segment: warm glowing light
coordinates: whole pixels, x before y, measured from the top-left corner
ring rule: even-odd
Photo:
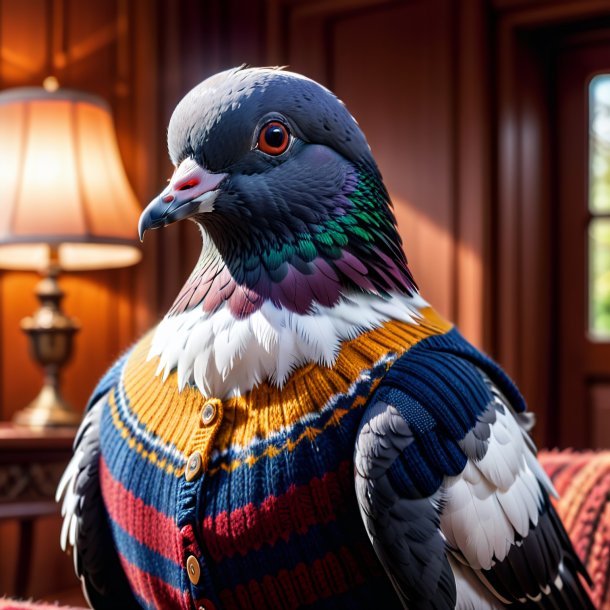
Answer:
[[[89,269],[125,266],[137,263],[141,256],[137,238],[137,226],[140,209],[123,169],[108,106],[100,98],[69,90],[51,91],[54,84],[46,79],[45,83],[51,90],[40,88],[13,89],[0,93],[0,267],[28,269],[43,267],[48,259],[48,243],[58,246],[60,266],[65,269]]]
[[[46,91],[51,92],[56,92],[59,88],[59,83],[58,79],[54,76],[49,76],[44,79],[43,83],[43,87]]]

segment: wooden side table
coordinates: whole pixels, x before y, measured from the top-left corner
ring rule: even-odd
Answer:
[[[24,597],[26,593],[32,550],[34,521],[39,517],[58,514],[60,510],[54,499],[55,492],[61,476],[72,454],[72,445],[77,428],[32,429],[16,426],[10,423],[0,422],[0,520],[14,519],[19,522],[19,544],[14,589],[17,597]]]

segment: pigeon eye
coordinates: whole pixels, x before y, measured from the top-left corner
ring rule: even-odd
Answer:
[[[261,151],[267,154],[276,156],[281,154],[286,151],[290,142],[290,134],[286,126],[282,123],[278,121],[271,121],[263,126],[258,136],[257,146]]]

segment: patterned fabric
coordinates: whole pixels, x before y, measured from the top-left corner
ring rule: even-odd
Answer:
[[[397,608],[401,607],[370,544],[359,515],[353,488],[353,447],[360,419],[368,398],[396,358],[426,338],[448,332],[451,327],[428,308],[420,325],[391,322],[344,344],[333,369],[310,364],[294,372],[281,392],[264,382],[241,398],[205,400],[195,387],[178,392],[175,372],[164,382],[155,373],[158,361],[146,361],[151,339],[150,334],[137,344],[112,374],[116,381],[102,380],[103,388],[112,387],[102,421],[100,478],[112,531],[124,569],[140,604],[146,608],[252,608],[285,609],[307,604],[312,608]]]
[[[358,513],[353,488],[353,444],[365,405],[375,391],[391,391],[393,379],[404,366],[423,366],[422,370],[408,373],[422,379],[421,392],[430,391],[425,376],[425,360],[441,352],[450,377],[461,374],[451,361],[470,360],[495,380],[518,411],[524,408],[519,395],[500,369],[467,343],[430,309],[419,325],[391,322],[344,344],[333,370],[311,364],[296,370],[281,392],[265,383],[239,398],[205,400],[194,387],[178,392],[175,372],[164,382],[156,375],[157,359],[146,362],[152,336],[145,336],[108,374],[93,397],[109,392],[102,430],[101,485],[115,542],[124,569],[140,604],[145,608],[286,609],[306,605],[312,609],[384,607],[390,610],[401,607],[372,549]],[[557,508],[595,581],[593,600],[610,610],[606,585],[609,571],[607,490],[610,486],[610,458],[551,453],[540,456],[563,497]],[[185,475],[194,454],[201,469],[188,481]],[[438,382],[438,374],[433,391],[452,391]],[[189,578],[188,565],[197,575]]]
[[[591,452],[553,451],[539,453],[539,459],[552,480],[560,496],[559,501],[555,503],[558,512],[569,534],[577,553],[585,565],[593,581],[591,596],[596,607],[600,610],[610,610],[610,452]]]
[[[553,481],[561,497],[555,504],[565,524],[576,550],[586,566],[593,580],[592,598],[599,610],[610,610],[610,451],[577,453],[569,450],[561,451],[539,451],[538,458]],[[12,600],[1,598],[0,603],[0,610],[34,609],[43,610],[57,609],[66,610],[83,610],[41,603]]]

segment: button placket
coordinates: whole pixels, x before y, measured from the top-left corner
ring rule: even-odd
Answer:
[[[184,469],[184,474],[178,496],[179,505],[178,524],[181,529],[182,539],[184,568],[193,604],[197,609],[215,610],[218,606],[211,576],[206,567],[206,560],[197,536],[200,527],[198,510],[209,461],[218,431],[223,420],[223,405],[221,400],[212,397],[200,405],[199,418],[199,425],[195,424],[189,444],[191,452],[188,456]]]

